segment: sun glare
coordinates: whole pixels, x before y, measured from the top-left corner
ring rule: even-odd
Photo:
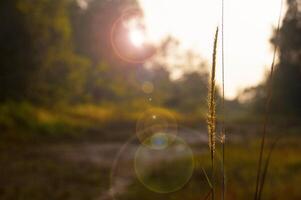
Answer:
[[[139,30],[138,28],[134,28],[131,30],[129,30],[129,38],[132,44],[136,47],[140,47],[144,44],[145,40],[145,36],[142,30]]]
[[[257,84],[263,79],[266,67],[270,65],[272,56],[271,47],[269,41],[272,35],[272,28],[276,26],[280,8],[280,0],[251,0],[229,0],[225,5],[225,58],[226,70],[225,74],[226,88],[225,86],[227,99],[235,97],[239,89]],[[193,50],[205,58],[210,62],[211,58],[214,33],[221,20],[221,9],[219,0],[139,0],[140,5],[144,14],[144,19],[148,37],[150,41],[159,43],[164,37],[170,35],[178,39],[185,49]],[[141,44],[141,34],[134,32],[131,37],[135,44]],[[217,71],[217,78],[220,79],[220,71]],[[220,66],[220,57],[217,58]]]

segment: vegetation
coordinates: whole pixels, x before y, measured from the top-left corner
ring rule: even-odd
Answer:
[[[211,74],[210,81],[210,87],[208,97],[208,121],[207,119],[208,126],[208,130],[209,136],[208,134],[209,142],[209,147],[211,154],[211,170],[212,176],[211,180],[212,190],[212,199],[215,199],[214,195],[215,193],[214,189],[215,185],[214,176],[214,170],[215,166],[214,166],[216,139],[216,101],[215,97],[216,89],[215,81],[216,67],[216,59],[217,49],[218,31],[218,27],[215,34],[213,50],[213,57]]]
[[[174,199],[221,199],[239,199],[272,199],[301,199],[301,193],[298,186],[301,182],[300,136],[301,110],[301,75],[300,71],[301,55],[301,17],[300,2],[296,0],[287,0],[288,9],[281,26],[277,28],[271,42],[279,52],[279,61],[272,64],[272,76],[267,77],[261,84],[247,89],[235,100],[224,100],[224,83],[220,91],[215,82],[218,30],[215,36],[211,70],[202,58],[187,51],[182,54],[183,68],[189,69],[178,79],[173,79],[168,55],[179,48],[177,41],[171,37],[167,38],[152,51],[142,52],[139,58],[147,58],[149,67],[138,62],[126,62],[112,46],[112,26],[121,15],[123,10],[134,7],[135,12],[139,12],[139,4],[133,0],[117,1],[91,0],[88,7],[79,7],[79,1],[63,0],[1,0],[0,5],[0,16],[2,29],[0,36],[0,199],[29,199],[33,200],[46,199],[111,199],[112,167],[118,157],[120,149],[137,147],[138,140],[128,144],[135,135],[137,123],[147,109],[156,109],[157,113],[150,117],[154,119],[171,115],[177,123],[177,127],[164,125],[142,121],[142,125],[152,124],[150,131],[171,129],[187,136],[187,142],[194,151],[194,172],[189,182],[182,189],[170,194],[160,194],[150,191],[136,178],[128,174],[130,181],[125,190],[120,189],[119,199]],[[152,163],[154,170],[146,178],[152,178],[160,175],[184,173],[156,163]],[[200,141],[208,128],[209,148]],[[263,138],[261,137],[259,127],[264,124]],[[171,162],[183,162],[170,155]],[[260,155],[259,167],[256,175],[258,156]],[[225,147],[225,132],[229,139]],[[223,40],[224,28],[222,24],[221,35]],[[265,121],[261,121],[262,115],[266,115]],[[123,161],[130,162],[133,156]],[[190,132],[199,134],[197,138]],[[172,178],[164,181],[174,182]],[[265,105],[271,109],[265,109]]]
[[[1,142],[1,190],[0,194],[2,199],[34,199],[38,200],[47,199],[98,199],[110,186],[110,164],[107,166],[90,160],[85,148],[77,144],[64,144],[40,145],[36,143],[33,145],[12,145],[13,143],[5,143]],[[298,135],[290,134],[279,142],[273,153],[270,165],[270,169],[266,179],[265,187],[262,198],[265,199],[290,199],[295,200],[300,199],[299,183],[301,178],[300,173],[300,168],[301,160],[299,154],[301,149],[298,141],[300,140]],[[259,141],[250,136],[245,138],[241,141],[227,143],[227,155],[232,155],[227,158],[226,179],[227,186],[226,199],[252,199],[254,194],[254,184],[256,177],[256,170],[258,157]],[[133,184],[119,199],[139,199],[143,198],[148,199],[174,199],[179,200],[184,198],[191,199],[204,199],[208,191],[210,190],[201,168],[210,171],[211,165],[208,152],[206,155],[196,155],[198,160],[194,174],[189,183],[182,189],[174,193],[164,195],[155,193],[148,190],[137,180]],[[84,157],[76,159],[73,154],[84,155]],[[91,150],[90,155],[101,156]],[[219,168],[219,161],[217,165]]]

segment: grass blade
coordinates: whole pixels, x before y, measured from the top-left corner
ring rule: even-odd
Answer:
[[[206,200],[208,200],[211,195],[212,191],[212,188],[205,196],[203,199]]]
[[[278,49],[278,45],[276,42],[274,49],[273,58],[271,66],[270,77],[270,81],[267,82],[267,98],[265,106],[265,114],[263,126],[263,130],[262,134],[260,151],[258,164],[256,182],[255,194],[254,199],[257,200],[258,200],[259,196],[259,187],[262,181],[262,163],[265,145],[265,142],[267,133],[267,126],[269,119],[269,107],[272,96],[272,88],[274,69],[275,65],[276,55]],[[280,25],[282,13],[283,0],[281,0],[280,14],[279,15],[277,30],[276,34],[276,38],[280,37],[279,36]]]
[[[206,172],[202,166],[202,170],[204,174],[208,184],[211,189],[213,188],[212,185],[212,184],[209,178],[207,173]]]
[[[260,200],[262,196],[262,192],[264,187],[264,185],[268,171],[270,161],[272,153],[274,150],[276,145],[279,140],[280,137],[276,139],[271,146],[267,157],[265,163],[265,164],[262,175],[261,182],[260,187],[259,185],[258,200]]]
[[[222,24],[222,29],[221,33],[222,37],[221,39],[222,43],[221,47],[222,49],[222,114],[221,118],[222,130],[221,136],[222,152],[222,174],[221,195],[221,199],[224,200],[225,198],[225,139],[226,135],[225,130],[225,90],[224,71],[225,67],[224,58],[224,0],[222,0]]]

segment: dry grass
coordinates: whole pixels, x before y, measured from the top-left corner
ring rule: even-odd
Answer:
[[[214,40],[212,63],[212,65],[211,74],[209,87],[208,100],[208,119],[207,117],[208,131],[209,145],[211,156],[211,167],[212,177],[211,181],[212,185],[212,199],[214,199],[214,159],[216,140],[216,90],[216,82],[215,78],[216,70],[216,63],[217,47],[218,33],[219,31],[217,27]]]
[[[225,199],[225,141],[226,137],[225,122],[225,80],[224,76],[225,72],[224,47],[224,0],[221,1],[222,7],[222,20],[221,24],[222,28],[221,34],[222,36],[221,40],[222,44],[221,43],[222,53],[222,117],[221,121],[222,127],[221,138],[222,150],[221,148],[222,158],[222,173],[221,198],[223,200]]]
[[[272,99],[272,92],[273,77],[275,65],[276,56],[278,48],[278,44],[275,44],[274,48],[273,59],[272,61],[270,73],[269,80],[266,87],[267,94],[265,106],[265,113],[263,125],[263,129],[261,141],[260,151],[258,164],[256,181],[255,194],[254,199],[256,200],[260,200],[267,171],[268,171],[269,160],[271,156],[272,151],[274,148],[272,145],[271,150],[266,160],[267,165],[262,169],[263,158],[266,140],[267,134],[267,128],[270,116],[269,112],[271,99]],[[279,16],[277,29],[276,34],[276,38],[280,37],[279,36],[280,25],[282,13],[282,9],[283,1],[281,1],[281,4]]]

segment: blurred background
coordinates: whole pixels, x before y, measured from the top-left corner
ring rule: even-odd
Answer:
[[[0,36],[0,199],[8,200],[71,199],[130,199],[174,199],[202,199],[209,189],[203,169],[209,170],[207,135],[207,100],[212,50],[215,28],[220,25],[221,11],[220,1],[148,0],[1,0],[0,5],[1,30]],[[262,132],[266,98],[266,85],[271,81],[268,77],[274,46],[279,46],[272,87],[273,95],[269,110],[268,147],[276,138],[281,137],[273,153],[263,195],[265,199],[301,199],[300,185],[301,181],[300,133],[301,129],[301,0],[288,0],[284,2],[279,37],[275,34],[281,1],[246,1],[230,0],[225,2],[225,87],[226,97],[225,106],[226,142],[226,185],[228,199],[253,199],[256,170],[259,148],[259,137]],[[174,154],[173,149],[159,155],[143,147],[143,143],[148,142],[148,134],[162,128],[176,135],[174,144],[181,147],[181,155]],[[217,103],[218,137],[220,132],[221,106],[221,42],[219,41],[217,75]],[[154,141],[157,146],[166,140],[159,135],[159,141]],[[215,174],[221,174],[218,166]]]

